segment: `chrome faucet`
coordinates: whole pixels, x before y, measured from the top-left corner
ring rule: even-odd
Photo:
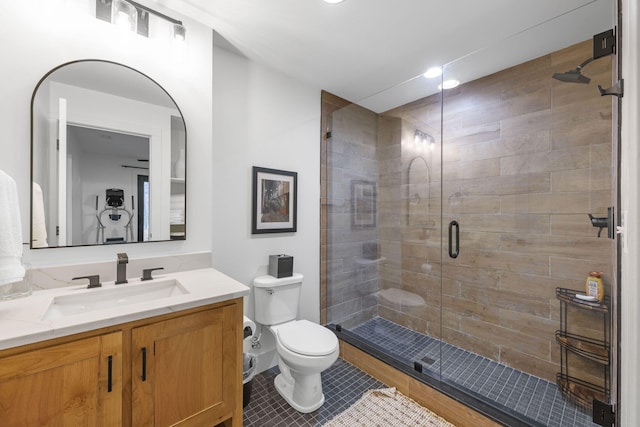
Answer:
[[[126,253],[117,253],[117,271],[115,285],[123,284],[128,282],[126,278],[126,265],[128,262],[128,257]]]

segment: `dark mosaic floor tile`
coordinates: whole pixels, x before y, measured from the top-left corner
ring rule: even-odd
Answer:
[[[397,358],[404,359],[410,367],[416,361],[426,358],[435,361],[428,366],[428,370],[436,374],[441,373],[444,378],[451,380],[469,390],[482,395],[507,408],[515,411],[551,427],[585,427],[596,426],[591,420],[591,416],[570,402],[564,400],[556,384],[500,364],[494,361],[431,337],[426,336],[382,318],[376,317],[350,330],[365,340],[381,347]]]
[[[325,402],[321,408],[309,414],[302,414],[290,407],[274,388],[273,381],[279,371],[277,367],[256,375],[252,381],[251,399],[248,406],[244,409],[243,426],[248,427],[309,427],[321,426],[332,418],[346,409],[361,397],[367,390],[386,387],[385,385],[342,359],[338,359],[331,368],[322,373],[323,387]]]

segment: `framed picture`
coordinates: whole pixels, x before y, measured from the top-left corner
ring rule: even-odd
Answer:
[[[352,227],[356,228],[361,227],[374,227],[376,224],[376,182],[353,180],[351,184],[352,212]]]
[[[296,232],[297,224],[297,173],[253,166],[252,214],[252,234]]]

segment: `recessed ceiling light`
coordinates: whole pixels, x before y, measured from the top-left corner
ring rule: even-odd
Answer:
[[[442,68],[440,67],[431,67],[422,75],[427,78],[435,78],[441,75],[442,73]]]
[[[326,3],[333,4],[341,3],[341,2],[345,0],[324,0]]]
[[[451,89],[457,87],[460,83],[460,81],[455,79],[449,79],[451,80],[446,80],[440,85],[438,87],[439,90],[446,89],[444,90]]]

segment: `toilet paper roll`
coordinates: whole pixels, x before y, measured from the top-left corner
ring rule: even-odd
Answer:
[[[243,316],[243,330],[244,332],[243,337],[246,338],[255,334],[256,330],[256,325],[252,320],[245,316]],[[247,334],[247,327],[249,327],[250,331],[248,335]]]

